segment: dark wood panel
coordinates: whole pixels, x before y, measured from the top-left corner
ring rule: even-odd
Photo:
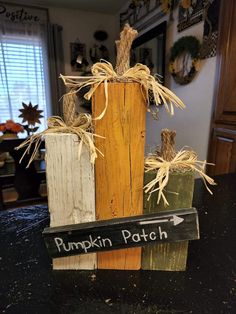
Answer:
[[[209,158],[209,161],[215,164],[216,166],[207,168],[210,175],[216,175],[228,173],[236,171],[236,131],[231,130],[227,129],[223,129],[219,128],[213,130],[211,150]]]
[[[228,138],[222,137],[217,137],[216,142],[216,157],[215,161],[216,165],[215,172],[216,175],[221,174],[227,173],[230,171],[230,167],[232,155],[233,140]]]
[[[222,1],[220,20],[220,27],[219,36],[217,57],[218,73],[217,72],[218,81],[216,85],[216,102],[215,121],[220,122],[224,121],[225,122],[235,124],[236,122],[236,57],[236,40],[235,42],[236,34],[236,2],[233,0]]]
[[[158,242],[174,242],[178,241],[199,239],[199,229],[197,212],[195,208],[172,210],[167,212],[150,214],[137,216],[113,219],[65,226],[61,227],[47,228],[44,230],[43,234],[49,254],[53,257],[60,257],[79,254],[84,254],[94,252],[108,251],[132,247],[136,247]]]
[[[236,1],[232,0],[222,0],[221,3],[217,53],[216,74],[214,110],[211,127],[211,133],[208,154],[208,161],[215,163],[215,167],[208,167],[207,171],[210,175],[214,175],[228,173],[236,171],[236,90],[236,39]]]

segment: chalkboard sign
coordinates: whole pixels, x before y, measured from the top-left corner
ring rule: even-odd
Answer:
[[[187,209],[182,209],[159,213],[123,218],[99,221],[64,226],[62,227],[46,228],[43,232],[44,239],[49,253],[52,258],[65,256],[113,250],[138,246],[142,246],[147,244],[159,242],[168,242],[199,239],[199,232],[197,211],[194,207]]]

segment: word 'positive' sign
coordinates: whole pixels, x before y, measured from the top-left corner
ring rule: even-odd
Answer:
[[[106,251],[145,245],[160,242],[171,242],[187,240],[194,240],[199,239],[199,235],[198,216],[195,208],[179,209],[166,212],[137,216],[77,224],[60,227],[46,228],[43,232],[44,239],[49,253],[51,257],[59,257],[96,252]]]

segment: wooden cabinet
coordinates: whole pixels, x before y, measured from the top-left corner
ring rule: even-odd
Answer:
[[[213,175],[236,172],[236,39],[236,1],[232,0],[222,0],[221,5],[218,46],[217,49],[217,66],[215,90],[215,105],[212,123],[211,134],[208,158],[209,162],[215,163],[215,167],[208,167],[208,173]]]
[[[216,101],[215,122],[217,123],[236,124],[236,40],[235,42],[236,34],[236,0],[226,0],[222,2],[220,20],[218,49],[217,56],[217,60],[218,74],[217,72],[218,82],[216,88]]]
[[[211,175],[217,175],[227,173],[236,172],[236,130],[227,129],[223,128],[214,128],[213,131],[211,145],[211,150],[209,154],[210,161],[214,163],[216,167],[209,167],[207,172]]]

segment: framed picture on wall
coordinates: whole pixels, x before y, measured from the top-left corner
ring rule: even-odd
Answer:
[[[131,57],[131,66],[139,62],[146,65],[150,70],[153,75],[157,73],[160,80],[164,85],[165,71],[165,56],[166,34],[166,29],[167,25],[166,21],[163,22],[135,39],[132,46]]]
[[[204,7],[203,2],[202,0],[193,0],[195,1],[184,2],[180,2],[179,5],[178,23],[177,27],[179,32],[183,31],[183,30],[188,28],[197,23],[201,22],[203,19],[203,11]]]
[[[140,48],[139,51],[139,61],[137,61],[147,66],[150,70],[152,73],[154,66],[152,54],[152,48],[148,48],[146,47],[144,48]]]
[[[86,72],[87,67],[89,63],[88,62],[86,58],[86,48],[85,44],[81,43],[76,43],[70,43],[70,47],[71,63],[72,71]]]

